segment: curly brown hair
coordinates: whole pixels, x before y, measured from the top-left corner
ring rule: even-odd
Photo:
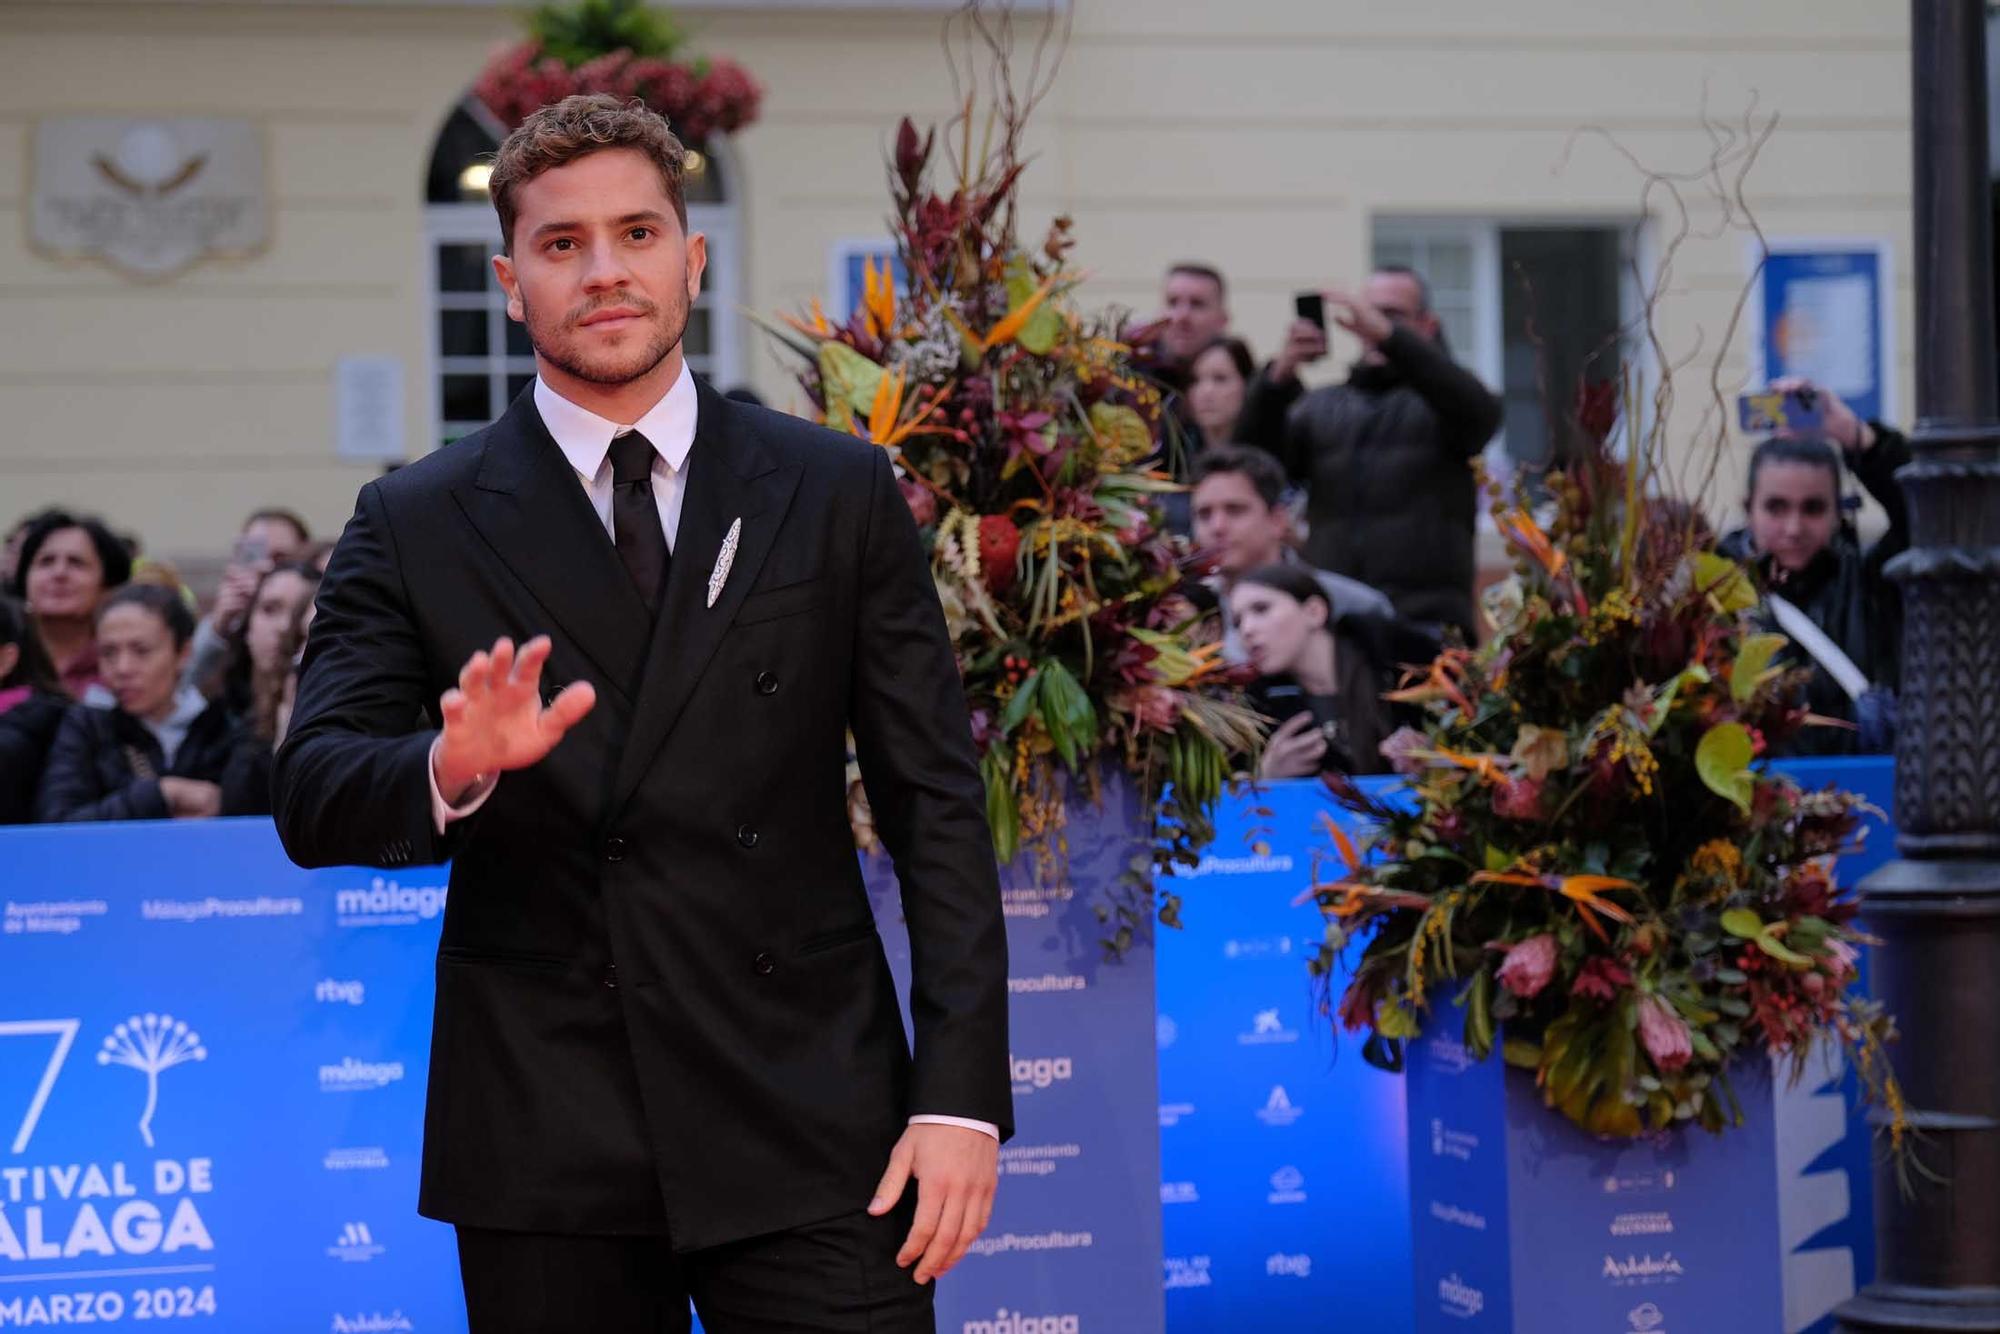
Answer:
[[[545,172],[606,149],[631,148],[640,151],[655,165],[684,232],[687,224],[683,187],[685,148],[664,119],[635,98],[625,101],[606,93],[572,95],[533,113],[506,138],[496,155],[488,188],[502,228],[502,253],[511,254],[511,237],[516,214],[515,193],[521,186]]]

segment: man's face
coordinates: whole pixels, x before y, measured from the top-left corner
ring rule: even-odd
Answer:
[[[1365,299],[1393,322],[1410,329],[1429,341],[1436,342],[1440,325],[1435,313],[1424,308],[1424,295],[1420,283],[1409,274],[1377,272],[1370,277],[1364,290]],[[1364,356],[1363,360],[1377,362],[1385,360],[1379,352],[1371,349]]]
[[[585,383],[618,386],[650,374],[678,350],[705,265],[705,236],[684,234],[657,167],[637,149],[613,148],[596,152],[531,179],[516,190],[511,256],[495,256],[495,272],[508,297],[508,314],[526,327],[546,377],[552,370]]]
[[[1168,274],[1163,288],[1163,299],[1167,320],[1161,336],[1165,351],[1178,361],[1187,362],[1209,341],[1227,331],[1229,320],[1220,285],[1210,278],[1194,273],[1176,271]]]
[[[1203,479],[1192,492],[1195,537],[1198,548],[1215,553],[1218,570],[1228,579],[1281,560],[1287,523],[1283,507],[1266,504],[1249,477],[1239,473],[1217,473]]]

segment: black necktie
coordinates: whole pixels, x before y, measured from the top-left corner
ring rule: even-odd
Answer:
[[[648,609],[656,610],[666,581],[670,558],[660,514],[652,489],[652,470],[656,452],[651,442],[635,430],[614,439],[609,447],[613,470],[612,512],[614,543],[618,553]]]

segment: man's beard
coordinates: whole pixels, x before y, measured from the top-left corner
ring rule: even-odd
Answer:
[[[579,322],[594,311],[609,306],[631,306],[643,317],[661,314],[661,307],[653,302],[628,297],[606,302],[593,302],[570,312],[556,328],[544,328],[539,324],[524,290],[521,299],[525,327],[537,355],[575,379],[590,383],[617,386],[641,379],[659,366],[682,342],[688,317],[688,302],[670,300],[664,311],[664,320],[652,326],[650,339],[638,352],[610,352],[596,365],[589,363],[574,340],[564,336],[578,331]]]

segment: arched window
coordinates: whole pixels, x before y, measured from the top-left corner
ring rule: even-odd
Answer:
[[[505,130],[470,96],[452,110],[435,142],[426,182],[425,273],[429,300],[433,444],[443,445],[496,419],[535,376],[535,362],[525,328],[509,319],[490,261],[500,242],[498,222],[485,188],[490,162]],[[740,379],[739,323],[741,228],[727,146],[712,144],[690,154],[685,190],[690,229],[707,235],[708,265],[701,295],[691,310],[682,348],[692,370],[724,389]]]

